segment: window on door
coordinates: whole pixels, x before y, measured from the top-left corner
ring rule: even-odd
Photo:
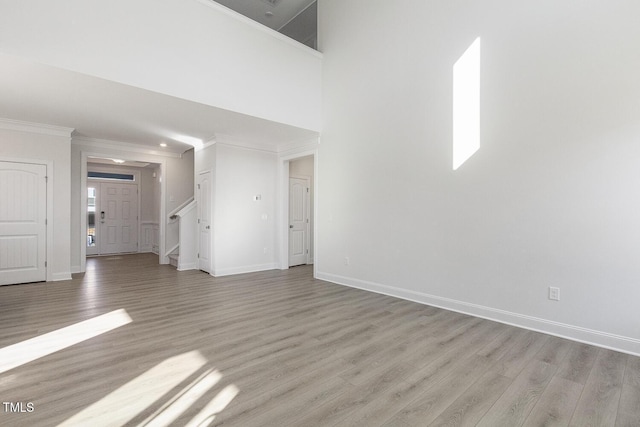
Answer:
[[[95,187],[88,187],[87,204],[87,247],[96,247],[96,220],[95,216],[96,212],[96,197],[97,195]]]

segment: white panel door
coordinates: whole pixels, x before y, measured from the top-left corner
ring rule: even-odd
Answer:
[[[100,211],[98,215],[98,220],[100,227],[100,232],[97,236],[101,254],[125,253],[138,251],[138,206],[137,184],[112,183],[100,183]]]
[[[307,263],[308,247],[309,203],[309,179],[290,178],[289,193],[289,266],[301,265]]]
[[[211,270],[211,188],[211,172],[199,173],[198,182],[198,220],[199,242],[198,269],[209,273]]]
[[[0,285],[34,282],[46,280],[46,166],[42,165],[10,162],[0,162]]]

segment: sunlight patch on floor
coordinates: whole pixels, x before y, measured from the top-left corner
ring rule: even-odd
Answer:
[[[195,373],[208,362],[198,351],[192,351],[165,360],[122,386],[65,421],[58,426],[78,426],[82,425],[101,426],[124,425],[146,409],[168,392]]]
[[[205,369],[208,361],[199,351],[192,351],[165,360],[115,390],[58,425],[60,427],[87,425],[95,427],[121,425],[133,425],[149,427],[162,427],[171,425],[216,386],[224,376],[213,368]],[[235,397],[240,391],[234,384],[226,386],[211,399],[186,425],[194,427],[207,427],[215,418]],[[164,401],[159,408],[141,422],[135,421],[134,419]],[[183,387],[177,393],[174,389]],[[186,381],[190,381],[186,386],[182,387]],[[196,375],[196,379],[189,378]]]
[[[141,424],[142,426],[159,427],[169,425],[187,410],[199,399],[214,386],[218,383],[222,376],[217,370],[209,369],[180,393],[168,402],[160,409],[155,413],[149,417]]]
[[[186,424],[186,427],[208,427],[214,420],[216,415],[220,413],[235,397],[239,393],[239,389],[235,385],[231,384],[226,387],[213,398],[190,422]]]
[[[106,314],[71,325],[0,349],[0,374],[20,366],[51,354],[110,331],[130,323],[132,321],[125,309],[119,309]]]

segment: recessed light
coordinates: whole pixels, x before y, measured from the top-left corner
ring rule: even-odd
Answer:
[[[269,18],[273,17],[274,13],[273,15],[273,12],[269,11],[268,10],[265,14],[266,17]]]
[[[160,146],[163,147],[167,147],[167,144],[165,143],[160,143]]]

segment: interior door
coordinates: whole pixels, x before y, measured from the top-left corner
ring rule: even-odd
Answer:
[[[138,197],[136,184],[122,183],[100,183],[100,212],[96,212],[100,230],[98,237],[99,254],[129,253],[138,251]]]
[[[46,169],[46,165],[8,162],[0,162],[0,285],[34,282],[46,280],[46,229],[47,225],[46,212]]]
[[[309,216],[309,179],[297,178],[290,178],[289,185],[289,267],[308,263],[308,238]]]
[[[199,174],[197,187],[198,203],[198,223],[199,243],[198,268],[203,271],[210,273],[211,271],[211,188],[211,172],[204,172]]]

